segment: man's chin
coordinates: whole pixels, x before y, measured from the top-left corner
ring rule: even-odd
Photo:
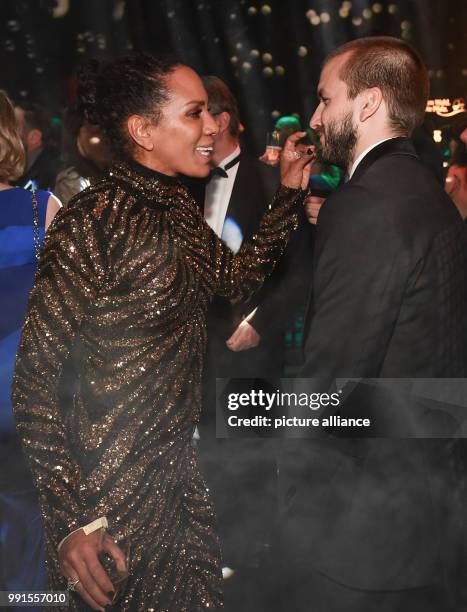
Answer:
[[[327,152],[325,148],[321,148],[317,150],[316,156],[319,163],[327,165],[334,165],[338,166],[342,168],[345,166],[345,163],[338,159],[334,156],[328,152]]]

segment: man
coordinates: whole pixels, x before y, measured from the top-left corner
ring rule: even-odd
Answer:
[[[322,161],[339,162],[347,171],[348,180],[327,199],[319,214],[314,258],[313,299],[309,306],[304,365],[299,377],[316,378],[316,388],[329,388],[336,378],[464,377],[467,373],[466,346],[466,271],[463,224],[459,214],[434,177],[420,164],[408,137],[422,121],[429,87],[427,72],[417,53],[402,40],[385,37],[357,39],[337,49],[326,59],[318,87],[320,103],[309,124],[320,132]],[[453,554],[460,534],[450,542],[446,538],[446,522],[459,514],[454,491],[446,486],[456,462],[449,453],[450,468],[439,458],[435,440],[354,439],[328,437],[287,443],[279,471],[283,503],[283,533],[287,555],[284,567],[293,581],[287,593],[288,610],[378,612],[452,610],[455,597],[445,543]]]
[[[256,607],[253,598],[262,596],[254,571],[264,560],[272,530],[276,503],[276,465],[270,442],[266,440],[217,439],[215,426],[216,378],[237,378],[245,379],[264,378],[276,380],[282,375],[284,352],[284,328],[306,296],[306,276],[295,263],[307,261],[311,252],[309,228],[303,212],[301,230],[309,236],[294,236],[282,261],[278,264],[274,273],[251,303],[232,306],[227,300],[216,298],[210,309],[208,320],[208,346],[205,360],[203,413],[201,418],[199,448],[202,467],[215,504],[227,577],[235,570],[235,576],[226,583],[226,599],[229,609],[246,609],[247,604]],[[203,79],[208,95],[209,109],[218,126],[213,153],[213,171],[209,181],[190,186],[203,210],[206,221],[234,252],[238,251],[242,242],[254,233],[278,186],[279,177],[274,169],[247,155],[241,148],[239,138],[239,112],[235,98],[222,80],[209,75]],[[248,380],[243,383],[249,388],[254,382]]]
[[[15,107],[15,114],[20,125],[21,135],[27,158],[27,165],[25,174],[15,184],[28,188],[38,188],[46,190],[50,190],[54,187],[56,178],[62,167],[59,151],[51,143],[51,119],[43,108],[34,104],[25,105]]]

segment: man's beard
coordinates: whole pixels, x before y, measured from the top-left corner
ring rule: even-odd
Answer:
[[[330,121],[327,126],[320,128],[324,136],[324,144],[317,152],[317,158],[319,162],[330,164],[335,164],[348,171],[351,162],[357,141],[357,130],[353,123],[352,117],[351,113],[347,113],[342,119]]]

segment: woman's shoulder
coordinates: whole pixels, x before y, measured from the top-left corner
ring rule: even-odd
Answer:
[[[46,205],[47,205],[48,202],[50,198],[57,200],[56,196],[51,191],[40,189],[38,189],[34,191],[35,195],[39,204]]]
[[[45,216],[48,201],[52,194],[44,190],[36,190],[32,192],[21,187],[15,187],[0,191],[0,225],[8,225],[12,224],[17,225],[29,224],[31,222],[34,199],[37,203],[41,222]]]
[[[40,205],[46,205],[49,199],[54,194],[49,191],[41,189],[35,189],[34,191],[21,187],[13,187],[13,188],[0,191],[0,196],[7,200],[17,203],[24,202],[31,202],[34,196],[39,204]]]
[[[92,218],[99,222],[99,224],[104,224],[111,211],[121,207],[122,203],[122,197],[118,193],[113,183],[107,178],[103,178],[73,196],[68,203],[60,212],[60,217],[64,219],[78,219]]]

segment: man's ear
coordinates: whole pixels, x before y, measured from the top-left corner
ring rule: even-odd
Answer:
[[[222,111],[224,112],[219,113],[216,118],[218,126],[219,126],[219,133],[222,133],[228,130],[230,121],[230,113],[226,111]]]
[[[127,120],[127,126],[129,134],[134,141],[146,151],[151,151],[154,149],[153,134],[153,124],[148,118],[138,115],[131,115]]]
[[[359,118],[362,123],[371,117],[377,112],[380,107],[383,100],[381,89],[377,87],[367,89],[360,94],[361,103],[359,113]]]

